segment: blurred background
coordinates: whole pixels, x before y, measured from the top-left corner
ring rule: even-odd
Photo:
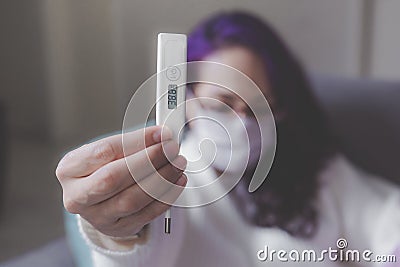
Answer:
[[[42,246],[64,235],[62,216],[62,194],[54,173],[57,162],[65,152],[101,134],[121,129],[124,111],[135,89],[156,70],[156,36],[158,32],[174,32],[187,33],[200,20],[212,13],[223,10],[240,9],[249,10],[264,18],[275,27],[302,61],[310,74],[347,79],[378,80],[394,84],[400,81],[400,19],[398,15],[400,0],[255,0],[251,1],[231,0],[172,0],[160,1],[138,0],[1,0],[0,5],[0,154],[0,263]]]

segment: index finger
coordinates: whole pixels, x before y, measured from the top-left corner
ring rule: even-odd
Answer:
[[[152,127],[143,128],[135,131],[108,137],[82,146],[68,153],[62,158],[57,167],[56,172],[57,178],[62,179],[68,177],[84,177],[90,175],[99,168],[108,163],[132,154],[142,150],[146,147],[153,145],[161,141],[161,132],[162,134],[162,141],[172,139],[172,133],[167,128],[159,126],[150,126]],[[129,144],[124,147],[123,144],[122,139],[124,139],[124,144]]]

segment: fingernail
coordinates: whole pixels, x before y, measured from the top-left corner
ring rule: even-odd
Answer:
[[[187,179],[185,175],[183,175],[177,180],[176,184],[180,186],[185,186],[187,181]]]
[[[184,171],[186,167],[187,161],[183,156],[178,156],[173,162],[173,166],[178,169]]]

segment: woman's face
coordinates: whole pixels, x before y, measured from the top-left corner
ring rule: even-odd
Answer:
[[[203,60],[225,64],[238,70],[248,76],[259,88],[265,96],[271,106],[272,99],[266,69],[262,61],[253,51],[241,46],[233,46],[220,49],[206,56]],[[216,110],[228,107],[224,105],[218,105],[218,101],[207,101],[203,99],[207,98],[216,99],[224,103],[234,110],[239,116],[253,116],[249,108],[243,100],[237,95],[239,95],[244,99],[250,99],[250,104],[253,109],[263,109],[265,104],[259,99],[259,92],[256,92],[255,88],[251,88],[237,92],[236,94],[225,88],[214,85],[204,83],[200,83],[193,86],[195,97],[202,97],[201,103],[203,107]],[[187,108],[188,116],[192,117],[194,109],[189,103]]]
[[[216,148],[215,159],[214,157],[214,148],[204,149],[202,156],[207,159],[213,159],[212,164],[215,169],[220,172],[239,173],[246,168],[255,168],[262,150],[262,143],[266,148],[272,141],[266,138],[261,142],[260,128],[274,129],[269,119],[270,109],[266,106],[264,97],[260,97],[260,91],[271,104],[270,88],[264,64],[251,50],[240,46],[233,46],[215,51],[202,60],[225,64],[238,70],[250,78],[258,87],[252,86],[248,87],[244,85],[242,76],[238,77],[228,71],[223,79],[229,79],[230,84],[238,88],[226,88],[208,83],[197,83],[193,85],[194,101],[187,101],[187,114],[193,135],[201,140],[207,139],[212,140]],[[209,65],[199,70],[200,77],[212,77],[212,75],[220,75],[216,79],[225,74],[217,72]],[[260,126],[252,113],[263,116],[259,118]]]

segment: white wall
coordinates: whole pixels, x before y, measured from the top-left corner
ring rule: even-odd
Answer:
[[[0,41],[0,101],[5,105],[8,125],[7,130],[10,135],[14,136],[18,135],[27,138],[45,138],[49,135],[48,130],[49,123],[48,116],[49,111],[46,84],[46,75],[44,58],[45,54],[43,36],[45,30],[41,21],[43,8],[42,3],[33,1],[24,1],[23,5],[21,1],[3,0],[0,3],[0,30],[1,34]],[[6,129],[0,129],[2,132]]]
[[[342,76],[360,76],[361,66],[360,52],[362,28],[361,21],[363,6],[363,1],[359,0],[334,1],[328,0],[259,0],[255,1],[229,0],[213,0],[191,1],[173,0],[154,2],[142,0],[122,0],[113,2],[113,8],[115,23],[114,39],[116,80],[119,84],[115,87],[120,91],[119,96],[123,108],[132,91],[147,77],[155,71],[156,36],[158,32],[169,31],[187,33],[199,21],[212,13],[227,9],[245,9],[253,12],[264,18],[277,28],[284,38],[301,59],[309,70],[314,72],[327,73]]]
[[[370,75],[371,77],[381,79],[400,80],[400,18],[399,14],[400,10],[400,0],[381,0],[379,1],[375,1],[373,24],[372,23],[373,30],[372,55],[372,60]]]
[[[111,1],[60,1],[46,0],[46,10],[45,8],[47,31],[46,41],[47,47],[47,65],[51,113],[52,134],[57,141],[68,144],[73,144],[77,142],[83,142],[97,135],[119,129],[122,121],[117,115],[117,105],[115,92],[112,60],[113,54],[111,33],[112,35]]]

